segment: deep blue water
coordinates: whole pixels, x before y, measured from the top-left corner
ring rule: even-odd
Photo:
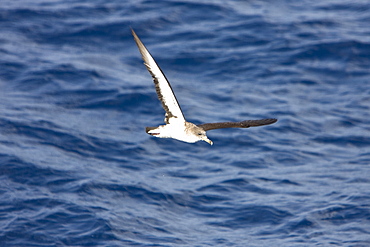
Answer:
[[[357,246],[370,246],[370,5],[368,1],[339,0],[333,1],[194,1],[138,1],[4,0],[0,7],[0,246]],[[163,124],[164,112],[157,98],[150,75],[146,70],[130,32],[130,27],[134,28],[160,65],[170,81],[187,119],[195,123],[265,118],[279,118],[276,124],[257,128],[215,130],[207,133],[214,146],[202,142],[190,144],[170,139],[153,138],[145,133],[144,127]]]

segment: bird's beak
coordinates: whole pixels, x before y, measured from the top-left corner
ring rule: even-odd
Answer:
[[[205,141],[211,145],[213,145],[213,142],[209,139],[207,137],[203,140]]]

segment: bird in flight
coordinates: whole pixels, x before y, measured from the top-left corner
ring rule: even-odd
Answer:
[[[213,142],[206,136],[206,131],[224,128],[246,128],[267,125],[275,123],[278,120],[273,118],[256,120],[246,120],[238,122],[229,122],[207,123],[196,125],[185,120],[183,113],[178,102],[170,84],[163,72],[149,52],[137,35],[133,29],[131,29],[132,34],[144,61],[145,66],[153,78],[155,87],[159,100],[160,100],[165,111],[165,120],[164,118],[165,125],[161,125],[157,127],[146,127],[146,133],[155,137],[164,138],[171,138],[190,143],[194,143],[198,141],[204,141],[213,146]]]

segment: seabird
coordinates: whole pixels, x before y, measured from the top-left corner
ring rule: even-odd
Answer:
[[[157,95],[166,113],[164,121],[167,124],[156,127],[146,127],[146,133],[153,136],[161,138],[171,138],[190,143],[194,143],[198,141],[204,141],[213,146],[213,142],[206,136],[206,131],[215,129],[228,128],[246,128],[272,124],[278,120],[273,118],[257,120],[247,120],[239,122],[230,122],[208,123],[197,125],[186,121],[182,111],[170,84],[163,72],[132,28],[132,34],[142,56],[142,58],[147,69],[153,78]]]

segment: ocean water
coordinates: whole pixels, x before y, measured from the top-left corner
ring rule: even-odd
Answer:
[[[2,0],[0,9],[0,246],[284,246],[370,246],[370,3],[364,0],[288,1],[219,1],[173,0],[169,1],[33,0]],[[267,118],[278,118],[277,124],[257,128],[213,130],[207,133],[214,145],[203,142],[191,144],[169,139],[154,138],[144,132],[145,127],[163,124],[164,112],[156,96],[151,77],[146,70],[130,32],[132,26],[151,52],[170,81],[187,119],[195,123]]]

